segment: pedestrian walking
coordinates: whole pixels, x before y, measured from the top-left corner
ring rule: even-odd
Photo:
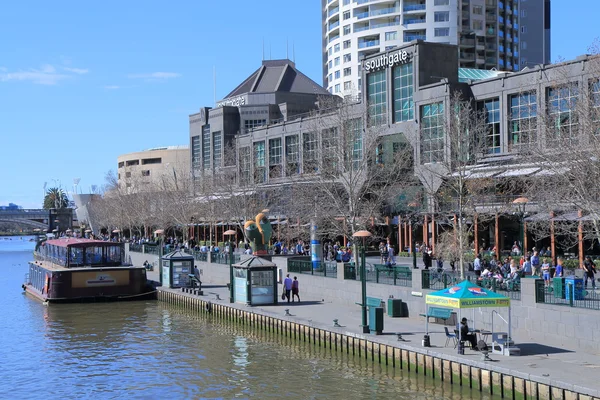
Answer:
[[[534,251],[533,255],[531,258],[532,275],[540,276],[540,268],[541,262],[538,251]]]
[[[595,264],[591,258],[591,256],[586,256],[585,260],[584,261],[585,279],[585,283],[584,285],[587,290],[587,287],[588,279],[591,279],[592,287],[594,289],[596,288],[594,275],[596,271],[596,267]]]
[[[299,281],[297,280],[297,276],[294,276],[294,280],[292,282],[292,287],[291,285],[292,291],[292,302],[294,302],[294,298],[296,297],[298,298],[298,302],[300,302],[299,289]]]
[[[285,297],[287,298],[287,302],[290,303],[292,286],[292,279],[291,279],[289,274],[287,274],[285,279],[283,283],[285,292]]]

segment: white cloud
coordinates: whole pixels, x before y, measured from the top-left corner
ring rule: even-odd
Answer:
[[[19,81],[32,82],[30,83],[45,85],[55,85],[61,81],[74,76],[73,74],[77,74],[79,75],[87,73],[88,69],[68,68],[61,68],[68,73],[64,73],[58,72],[56,68],[49,64],[45,64],[38,68],[32,68],[25,70],[21,70],[13,72],[9,72],[6,68],[0,68],[0,82]]]
[[[104,86],[104,89],[111,90],[116,90],[121,88],[120,86],[116,85],[108,85]]]
[[[164,80],[168,79],[177,78],[181,76],[181,74],[172,72],[154,72],[152,73],[129,74],[127,78],[134,79],[138,79],[159,80]]]
[[[90,71],[88,69],[74,68],[67,67],[63,67],[64,70],[70,72],[80,75],[85,74],[86,74]]]

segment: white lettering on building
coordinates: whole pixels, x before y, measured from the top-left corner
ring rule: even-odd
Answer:
[[[243,96],[237,96],[239,97],[229,98],[217,103],[217,107],[230,106],[238,106],[245,105],[246,103],[246,98]]]
[[[366,72],[373,70],[384,68],[389,68],[397,64],[402,64],[408,62],[408,52],[405,50],[399,50],[394,52],[388,53],[372,59],[364,60],[363,63],[363,67]]]

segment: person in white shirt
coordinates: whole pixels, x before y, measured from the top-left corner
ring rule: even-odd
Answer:
[[[479,277],[481,274],[481,266],[482,268],[481,261],[481,256],[478,254],[473,263],[474,270],[476,275]]]

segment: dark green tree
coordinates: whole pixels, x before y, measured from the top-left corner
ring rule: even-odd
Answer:
[[[61,189],[56,187],[48,189],[44,198],[43,209],[49,209],[53,208],[58,209],[67,207],[69,203],[66,193]]]

